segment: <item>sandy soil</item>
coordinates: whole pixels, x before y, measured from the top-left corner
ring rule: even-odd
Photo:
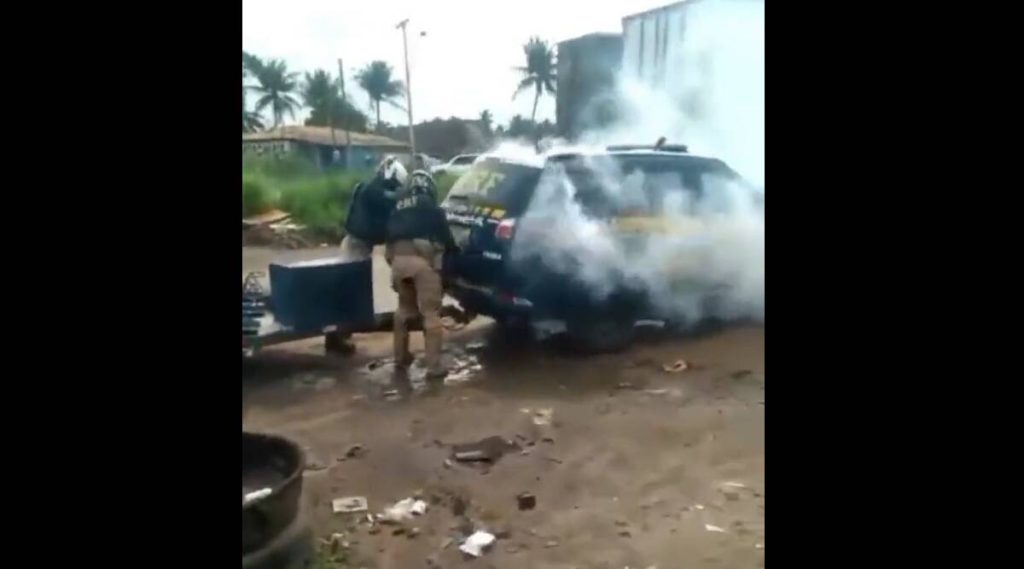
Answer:
[[[326,358],[319,339],[269,349],[243,365],[243,429],[284,434],[306,447],[315,470],[306,471],[304,491],[311,523],[319,536],[344,532],[357,567],[401,568],[471,566],[501,568],[623,568],[758,567],[764,564],[764,328],[744,325],[688,338],[649,334],[626,353],[587,358],[567,356],[554,342],[516,346],[506,341],[484,320],[448,337],[452,349],[485,343],[478,356],[483,369],[467,382],[418,390],[401,389],[397,401],[380,397],[382,390],[403,385],[381,370],[366,372],[366,365],[390,354],[388,334],[357,335],[358,354],[349,358]],[[390,526],[375,534],[355,516],[331,513],[331,498],[364,495],[374,513],[417,492],[434,505],[407,527],[420,530],[416,538],[393,534]],[[494,435],[518,442],[524,452],[514,451],[487,468],[445,462],[453,445]],[[501,534],[493,549],[477,560],[466,561],[455,544],[442,548],[467,523]],[[515,496],[524,491],[536,495],[536,509],[520,512]],[[553,424],[539,427],[531,419],[534,410],[553,409]],[[681,373],[666,373],[661,366],[684,357],[693,367]],[[251,267],[265,261],[268,252],[242,250]],[[368,449],[364,456],[344,460],[345,452],[356,443]],[[456,501],[468,504],[464,517],[453,514]],[[289,255],[320,255],[316,252],[285,252]]]

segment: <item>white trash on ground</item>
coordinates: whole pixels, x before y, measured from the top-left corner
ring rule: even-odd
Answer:
[[[411,519],[415,515],[421,515],[425,513],[427,509],[427,504],[425,501],[412,498],[407,498],[400,501],[388,508],[376,518],[380,522],[402,522]]]
[[[332,509],[334,513],[353,513],[364,512],[368,510],[368,503],[366,497],[356,496],[345,497],[332,500]]]
[[[477,531],[465,540],[465,541],[459,548],[459,550],[473,557],[480,557],[484,551],[490,547],[495,542],[496,538],[494,535],[484,531]]]

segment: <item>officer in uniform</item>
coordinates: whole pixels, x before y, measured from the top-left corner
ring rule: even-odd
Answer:
[[[341,245],[343,261],[356,261],[370,258],[374,245],[384,244],[387,219],[394,205],[394,201],[406,182],[407,176],[405,168],[395,157],[389,156],[379,166],[373,178],[368,182],[357,185],[350,204],[345,226],[346,234]]]
[[[363,261],[371,258],[374,246],[384,243],[387,220],[396,198],[406,181],[407,175],[405,168],[394,156],[388,156],[379,165],[372,179],[357,184],[353,193],[345,223],[345,235],[341,244],[341,260],[345,262]],[[356,350],[349,333],[341,331],[326,334],[326,347],[329,351],[346,354],[351,354]]]
[[[444,253],[458,251],[444,213],[437,204],[436,186],[429,173],[419,170],[411,174],[407,190],[399,196],[387,224],[387,242],[386,257],[392,267],[392,284],[398,295],[399,305],[394,320],[394,354],[398,366],[403,369],[412,363],[413,358],[409,350],[408,322],[418,314],[422,315],[427,373],[428,379],[441,379],[448,373],[441,366],[443,331],[440,316],[443,294],[441,273]]]

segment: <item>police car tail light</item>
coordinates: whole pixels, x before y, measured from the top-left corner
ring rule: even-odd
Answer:
[[[496,238],[506,240],[510,240],[513,236],[515,225],[515,219],[506,219],[499,223],[495,231]]]

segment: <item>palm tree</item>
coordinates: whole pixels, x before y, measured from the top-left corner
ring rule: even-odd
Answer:
[[[486,133],[491,134],[492,130],[493,117],[489,110],[483,110],[480,115],[480,120]]]
[[[518,86],[513,98],[531,87],[535,87],[535,98],[530,121],[534,121],[538,102],[543,91],[553,95],[556,90],[555,84],[556,80],[555,54],[546,42],[536,37],[531,37],[527,44],[523,47],[527,62],[526,67],[516,67],[518,71],[522,72],[524,76]]]
[[[243,50],[243,77],[250,75],[254,77],[263,69],[264,65],[263,61],[258,57]]]
[[[313,74],[306,72],[302,92],[303,103],[315,112],[318,111],[326,115],[327,109],[338,92],[338,87],[331,77],[329,73],[321,69],[317,69]]]
[[[261,59],[243,50],[242,85],[242,104],[243,132],[252,132],[265,128],[262,119],[258,112],[249,111],[247,107],[247,92],[253,87],[245,83],[247,79],[255,76],[263,67],[263,63]]]
[[[368,118],[348,101],[341,98],[339,85],[328,72],[318,69],[312,74],[306,73],[301,94],[304,104],[312,110],[304,123],[308,126],[328,126],[356,132],[365,132]]]
[[[242,131],[243,133],[256,131],[265,128],[262,119],[258,113],[249,111],[246,104],[246,92],[247,88],[243,84],[242,95],[242,114],[243,122]]]
[[[391,78],[393,70],[385,61],[373,61],[358,73],[356,77],[359,84],[369,95],[371,102],[371,108],[375,107],[377,128],[381,128],[380,109],[380,103],[384,101],[397,107],[403,108],[393,100],[404,93],[404,86],[402,82]]]
[[[300,105],[299,101],[294,97],[297,87],[297,73],[287,71],[286,63],[281,60],[271,60],[262,64],[257,71],[256,76],[258,84],[251,89],[261,95],[256,104],[256,110],[261,111],[270,106],[275,128],[281,125],[285,114],[294,118],[295,111]]]

